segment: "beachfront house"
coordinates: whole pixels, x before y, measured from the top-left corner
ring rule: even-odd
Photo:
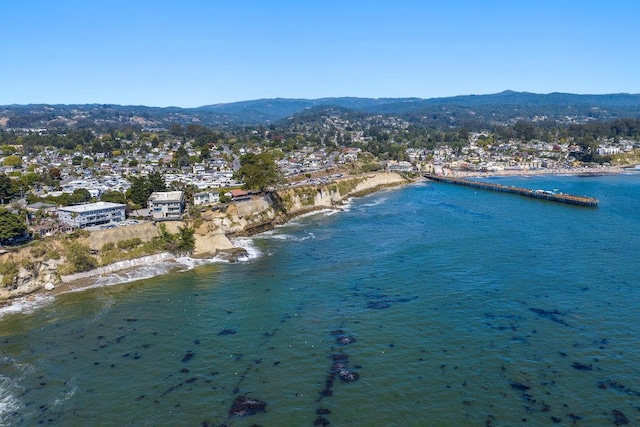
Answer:
[[[105,224],[121,222],[125,219],[125,209],[126,205],[117,203],[102,202],[84,204],[72,206],[60,207],[57,211],[59,220],[76,227],[81,228]]]
[[[194,194],[193,205],[196,206],[207,205],[219,202],[219,193],[215,192],[200,192]]]
[[[181,191],[171,191],[169,192],[156,192],[152,193],[148,200],[148,206],[151,210],[153,219],[156,221],[171,220],[181,220],[184,212],[184,193]]]

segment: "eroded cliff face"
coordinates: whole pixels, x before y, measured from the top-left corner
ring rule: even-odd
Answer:
[[[201,214],[201,218],[187,221],[169,221],[164,223],[170,233],[178,233],[178,227],[191,226],[195,228],[195,247],[193,257],[212,257],[222,254],[233,254],[236,249],[228,237],[251,235],[271,229],[277,224],[286,222],[290,218],[315,210],[338,207],[348,198],[369,193],[381,188],[400,185],[408,182],[406,178],[394,173],[374,173],[368,175],[349,177],[327,184],[292,187],[272,193],[256,196],[249,200],[209,209]],[[7,272],[3,276],[0,271],[0,301],[26,295],[56,285],[62,281],[58,270],[67,262],[63,249],[58,245],[59,259],[53,259],[45,254],[36,259],[26,248],[17,253],[0,256],[0,267],[11,260],[12,269],[0,269]],[[93,232],[83,240],[93,253],[99,253],[107,242],[116,245],[121,241],[138,238],[144,243],[158,236],[159,225],[151,222]],[[135,259],[125,262],[117,262],[113,265],[129,266],[136,264]],[[95,271],[101,272],[113,271],[108,267],[101,267]]]
[[[11,282],[5,284],[3,279],[3,286],[0,290],[0,302],[30,294],[45,288],[50,287],[59,282],[59,278],[57,274],[58,267],[64,263],[64,259],[47,259],[49,260],[29,261],[30,265],[18,264],[18,271]],[[4,256],[0,262],[14,262],[12,261],[5,261]]]
[[[331,183],[314,186],[301,186],[279,191],[277,191],[287,216],[291,217],[315,210],[336,207],[343,203],[346,199],[371,192],[381,188],[389,187],[403,184],[409,181],[400,175],[395,173],[385,173],[373,173],[368,175],[346,178]]]

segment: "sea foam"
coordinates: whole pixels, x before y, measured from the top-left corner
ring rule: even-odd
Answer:
[[[54,297],[49,295],[33,295],[33,296],[17,298],[10,301],[10,304],[0,307],[0,319],[2,319],[4,315],[21,313],[28,314],[32,313],[36,310],[49,304],[54,301]]]

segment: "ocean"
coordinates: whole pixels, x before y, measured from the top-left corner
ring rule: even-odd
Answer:
[[[307,426],[316,425],[393,426],[640,425],[640,261],[640,174],[607,176],[546,176],[490,178],[491,182],[599,198],[599,208],[587,208],[439,183],[422,182],[354,199],[342,210],[323,211],[297,218],[275,230],[235,242],[249,249],[250,256],[238,263],[184,261],[184,271],[167,273],[162,264],[116,275],[93,288],[0,311],[0,426],[61,425]],[[156,271],[167,274],[140,280]]]

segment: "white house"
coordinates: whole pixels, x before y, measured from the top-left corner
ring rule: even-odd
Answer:
[[[63,207],[58,208],[58,217],[61,221],[79,228],[122,221],[125,219],[125,205],[116,203],[104,202],[96,202],[87,204]]]
[[[148,206],[151,210],[152,214],[154,220],[181,220],[184,210],[184,193],[181,191],[172,191],[170,192],[156,192],[152,193],[148,200]]]
[[[219,193],[215,192],[200,192],[194,194],[194,198],[193,203],[194,206],[207,205],[219,202]]]

